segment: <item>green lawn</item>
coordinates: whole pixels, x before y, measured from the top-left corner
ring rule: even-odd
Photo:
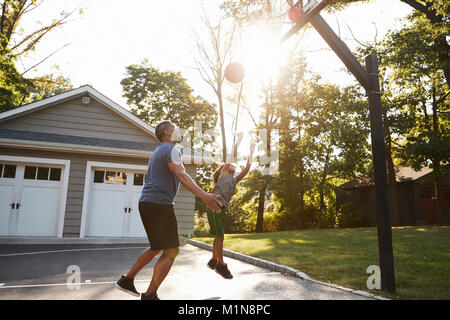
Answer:
[[[393,227],[393,240],[396,283],[396,294],[388,294],[378,290],[367,290],[366,281],[369,276],[366,272],[368,265],[379,265],[377,234],[376,228],[323,229],[316,230],[290,231],[253,234],[225,234],[224,248],[291,267],[307,274],[314,279],[329,282],[346,287],[370,292],[393,299],[450,299],[450,226]],[[197,240],[212,244],[212,238],[194,238]]]

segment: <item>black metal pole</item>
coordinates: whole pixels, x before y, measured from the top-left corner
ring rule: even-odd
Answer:
[[[366,69],[361,65],[346,45],[334,32],[318,13],[331,1],[323,1],[310,12],[300,19],[297,23],[280,41],[283,42],[309,22],[310,22],[355,77],[365,89],[368,95],[374,172],[375,179],[377,228],[378,234],[379,255],[382,289],[388,292],[395,292],[395,284],[392,241],[391,219],[389,211],[387,172],[385,158],[385,148],[384,131],[382,119],[382,110],[380,86],[378,71],[378,61],[376,55],[372,54],[366,57]]]
[[[371,89],[367,91],[368,95],[371,132],[372,150],[376,199],[376,209],[380,266],[381,276],[381,283],[382,289],[388,292],[395,292],[395,283],[393,254],[391,220],[389,210],[387,169],[386,166],[384,132],[382,118],[381,92],[380,87],[377,55],[371,54],[365,58],[366,68],[368,72],[371,85]]]

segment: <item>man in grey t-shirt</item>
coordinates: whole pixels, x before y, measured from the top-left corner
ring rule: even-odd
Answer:
[[[133,282],[136,274],[158,254],[163,251],[155,266],[152,279],[146,293],[141,294],[141,300],[159,300],[156,292],[170,270],[179,250],[178,228],[174,208],[174,202],[180,183],[189,191],[206,203],[213,212],[220,211],[221,202],[217,200],[219,196],[203,191],[185,171],[181,158],[181,154],[175,146],[180,139],[179,129],[169,121],[162,121],[155,129],[156,136],[161,143],[151,156],[148,167],[147,176],[139,202],[139,212],[150,243],[150,248],[143,251],[127,274],[123,276],[116,284],[116,288],[139,297]]]

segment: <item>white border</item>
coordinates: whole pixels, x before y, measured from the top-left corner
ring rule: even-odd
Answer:
[[[57,220],[57,237],[62,239],[64,225],[66,204],[68,188],[69,177],[70,169],[70,160],[47,158],[26,157],[18,156],[12,156],[4,155],[0,154],[0,161],[14,162],[16,163],[49,164],[53,164],[60,165],[64,166],[63,171],[63,175],[62,188],[60,192],[59,206]]]
[[[85,238],[86,232],[87,213],[88,209],[89,195],[91,184],[90,184],[92,168],[94,167],[105,168],[109,168],[131,170],[138,170],[147,171],[148,167],[143,165],[134,165],[130,164],[118,163],[100,162],[88,161],[86,167],[85,184],[84,189],[83,200],[81,221],[80,230],[80,238]]]

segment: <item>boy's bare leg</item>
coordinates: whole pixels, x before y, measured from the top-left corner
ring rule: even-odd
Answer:
[[[174,248],[170,249],[164,249],[162,256],[158,260],[155,266],[152,279],[147,291],[147,294],[154,293],[156,292],[170,270],[177,255],[179,251],[179,248]]]
[[[219,237],[215,236],[214,238],[213,247],[213,255],[212,259],[216,260],[217,261],[219,256],[218,249],[219,244],[220,240],[219,242]]]
[[[148,248],[141,253],[136,261],[129,271],[126,276],[129,278],[134,279],[138,272],[144,268],[156,255],[160,253],[161,250],[152,250]]]
[[[224,264],[223,255],[223,245],[224,237],[222,236],[215,238],[216,244],[216,251],[217,259],[218,263],[223,264]]]

